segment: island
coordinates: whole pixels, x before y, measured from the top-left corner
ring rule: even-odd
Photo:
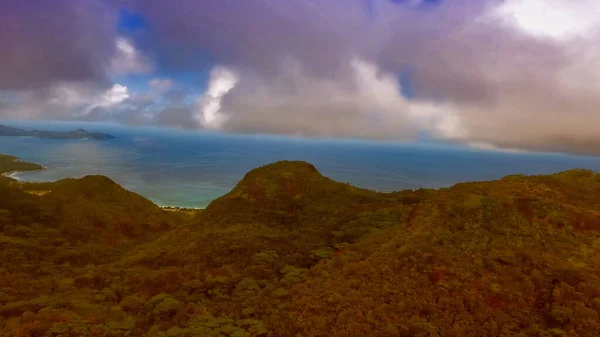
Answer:
[[[96,132],[89,132],[83,129],[79,129],[71,131],[56,131],[34,130],[28,130],[20,128],[12,127],[0,124],[0,136],[19,136],[54,139],[86,139],[101,140],[114,139],[115,137],[109,134]]]

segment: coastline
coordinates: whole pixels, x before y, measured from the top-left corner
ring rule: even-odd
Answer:
[[[5,172],[1,174],[3,176],[7,178],[10,178],[19,181],[23,180],[17,176],[16,175],[20,173],[23,173],[23,171],[8,171],[10,172]]]
[[[25,181],[21,178],[17,176],[20,174],[30,172],[37,172],[42,171],[48,169],[48,167],[42,166],[42,168],[41,169],[26,171],[13,171],[3,172],[1,175],[5,177],[9,178],[22,182],[28,182],[26,181]]]
[[[11,179],[15,180],[22,183],[26,183],[30,181],[27,181],[18,176],[23,173],[36,172],[43,171],[49,168],[43,165],[42,168],[37,170],[25,171],[10,171],[1,173],[2,176]],[[170,205],[157,205],[157,206],[166,211],[194,211],[203,210],[207,207],[186,207]]]
[[[203,210],[207,207],[190,207],[172,206],[168,206],[158,205],[161,209],[166,210]]]

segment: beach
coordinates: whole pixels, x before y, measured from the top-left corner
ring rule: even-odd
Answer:
[[[39,172],[48,169],[47,167],[43,166],[42,167],[42,168],[37,170],[23,171],[13,171],[5,172],[1,174],[2,176],[20,181],[25,182],[22,178],[19,177],[20,174],[28,172]],[[14,160],[17,161],[19,160]]]

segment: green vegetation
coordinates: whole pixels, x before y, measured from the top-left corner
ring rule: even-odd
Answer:
[[[494,182],[462,183],[448,189],[405,191],[384,194],[356,188],[324,177],[311,165],[303,162],[279,162],[250,171],[233,190],[199,212],[166,211],[104,177],[92,176],[49,183],[0,186],[0,336],[154,336],[158,337],[215,336],[600,336],[600,175],[590,171],[574,170],[546,176],[511,176]]]
[[[3,173],[19,171],[34,171],[44,169],[41,165],[25,162],[19,161],[18,158],[8,155],[0,154],[0,173]]]
[[[18,158],[8,155],[0,154],[0,185],[4,185],[9,184],[16,181],[16,180],[6,176],[4,175],[11,172],[16,172],[35,171],[43,169],[43,167],[37,164],[19,161]]]

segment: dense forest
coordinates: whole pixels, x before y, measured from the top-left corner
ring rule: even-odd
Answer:
[[[509,176],[497,181],[463,183],[440,190],[410,190],[384,194],[361,189],[323,177],[314,166],[304,162],[283,161],[264,166],[247,173],[231,192],[212,202],[204,211],[163,209],[101,175],[48,183],[13,183],[5,176],[0,183],[0,335],[9,337],[142,336],[169,337],[216,336],[242,337],[257,336],[539,336],[600,336],[600,174],[585,170],[573,170],[545,176]],[[23,170],[22,163],[10,157],[0,157],[0,172]]]

